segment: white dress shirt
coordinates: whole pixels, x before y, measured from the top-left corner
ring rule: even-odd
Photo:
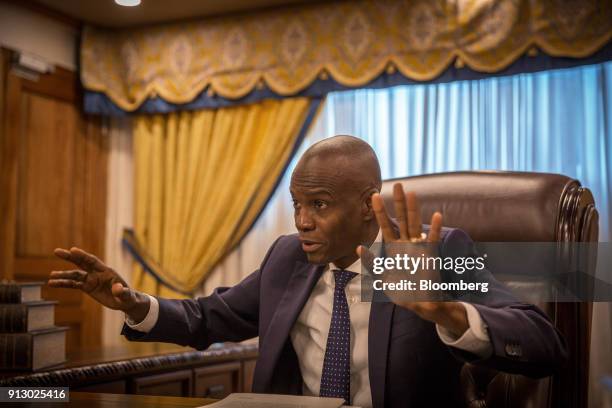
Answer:
[[[303,381],[303,395],[318,396],[329,329],[333,307],[335,281],[332,270],[339,269],[330,263],[325,269],[290,332],[291,341],[298,358]],[[368,339],[369,319],[371,302],[361,302],[361,260],[357,261],[345,269],[358,274],[347,284],[345,291],[349,307],[351,332],[350,341],[351,360],[350,379],[351,401],[352,405],[364,408],[371,408],[372,404],[368,366]],[[443,343],[485,357],[491,354],[492,348],[485,324],[474,306],[461,302],[466,309],[469,327],[463,335],[458,338],[444,328],[436,325],[438,335]],[[156,297],[150,296],[150,306],[148,314],[142,322],[136,323],[126,318],[126,323],[130,328],[143,332],[148,332],[156,325],[159,312],[159,305]],[[376,242],[381,240],[380,232]]]

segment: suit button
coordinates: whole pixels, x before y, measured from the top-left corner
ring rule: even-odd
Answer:
[[[520,344],[516,344],[515,347],[515,354],[517,357],[521,357],[522,355],[522,349]]]
[[[519,344],[511,343],[507,343],[505,347],[505,351],[508,356],[515,357],[520,357],[522,354],[522,349],[520,345]]]

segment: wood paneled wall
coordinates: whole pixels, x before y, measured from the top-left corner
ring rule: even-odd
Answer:
[[[70,265],[54,257],[53,248],[77,246],[102,256],[104,252],[106,185],[106,171],[108,151],[108,141],[102,130],[100,118],[83,115],[81,108],[81,93],[75,73],[59,68],[50,74],[41,75],[37,80],[22,78],[5,60],[4,118],[0,158],[0,207],[4,220],[0,230],[0,272],[2,277],[21,281],[46,280],[51,270],[72,269]],[[96,303],[77,291],[44,287],[42,295],[46,298],[60,301],[56,311],[56,324],[70,326],[67,338],[67,347],[97,346],[101,340],[101,309]],[[9,53],[3,49],[5,59]]]

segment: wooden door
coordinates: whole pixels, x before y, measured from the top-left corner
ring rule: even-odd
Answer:
[[[0,209],[4,221],[0,229],[0,272],[4,278],[20,281],[46,281],[50,270],[67,269],[70,265],[54,257],[53,249],[57,247],[69,248],[74,245],[103,256],[105,225],[107,142],[102,132],[99,119],[82,114],[80,90],[75,73],[59,68],[52,73],[26,79],[5,63],[4,127],[0,147]],[[67,336],[67,348],[95,346],[101,344],[101,308],[78,291],[43,287],[43,297],[60,301],[56,309],[56,324],[70,327]]]

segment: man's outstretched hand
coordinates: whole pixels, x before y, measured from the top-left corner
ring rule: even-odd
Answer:
[[[86,293],[98,302],[111,309],[124,311],[133,321],[139,322],[144,319],[149,309],[149,298],[141,293],[130,289],[125,281],[119,274],[95,256],[75,247],[69,250],[58,248],[53,251],[55,255],[75,265],[78,269],[58,271],[52,271],[49,276],[48,285],[52,287],[79,289]]]
[[[418,251],[415,253],[406,255],[416,256],[423,254],[430,256],[438,255],[431,252],[440,240],[442,225],[442,213],[436,212],[432,215],[429,234],[423,234],[420,208],[415,192],[404,193],[403,186],[399,183],[395,183],[393,191],[393,199],[396,218],[399,225],[399,232],[396,231],[388,214],[382,197],[378,194],[372,195],[372,207],[384,240],[385,244],[405,244],[387,246],[387,256],[392,257],[396,255],[395,251],[405,251],[409,252]],[[424,319],[432,321],[448,329],[457,336],[461,336],[469,326],[465,309],[461,304],[454,302],[427,301],[411,299],[410,292],[395,293],[391,291],[386,293],[391,301],[399,306],[412,310]],[[371,265],[374,255],[366,248],[361,246],[356,249],[364,265]],[[412,277],[420,277],[427,273],[435,280],[439,280],[439,274],[435,271],[417,271]],[[383,280],[396,281],[402,278],[402,273],[390,272]],[[436,299],[435,294],[431,294],[431,299]]]

